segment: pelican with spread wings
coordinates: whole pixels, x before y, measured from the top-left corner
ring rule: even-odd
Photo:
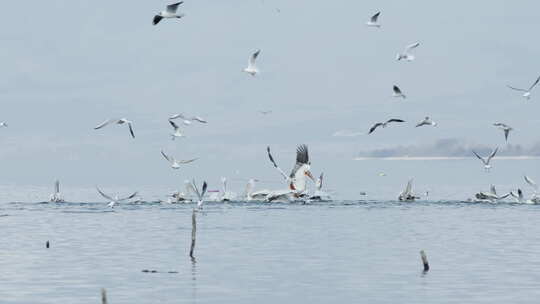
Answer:
[[[307,145],[301,145],[297,147],[296,156],[296,162],[289,176],[287,176],[276,163],[270,151],[270,147],[267,147],[267,152],[270,160],[273,165],[279,172],[289,184],[289,189],[294,192],[295,197],[301,197],[305,193],[307,184],[307,177],[309,177],[314,183],[315,181],[310,171],[310,165],[308,149]]]

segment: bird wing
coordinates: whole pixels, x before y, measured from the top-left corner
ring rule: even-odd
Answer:
[[[129,131],[133,139],[134,137],[135,139],[135,137],[132,125],[131,123],[128,123]]]
[[[56,180],[55,183],[55,194],[58,194],[60,191],[60,184],[59,180]]]
[[[506,128],[504,130],[505,139],[507,142],[509,134],[509,133],[511,130],[512,129]]]
[[[415,43],[407,46],[405,50],[408,51],[409,51],[419,46],[421,44],[418,42]]]
[[[195,184],[195,181],[191,182],[190,181],[187,185],[186,183],[186,187],[189,191],[187,192],[193,192],[197,197],[201,197],[200,196],[199,192]]]
[[[114,201],[114,199],[101,191],[96,185],[96,188],[100,195],[105,198],[111,201]]]
[[[96,129],[100,129],[116,121],[119,121],[116,119],[110,119],[106,120],[100,124],[93,128]]]
[[[260,49],[258,50],[254,53],[252,55],[249,60],[249,64],[250,66],[254,66],[255,62],[257,58],[260,53]]]
[[[271,154],[269,145],[267,148],[267,153],[269,158],[273,165],[286,180],[288,180],[288,176],[283,172],[281,168],[279,168]]]
[[[173,121],[169,120],[169,122],[171,125],[175,130],[179,128],[177,124]]]
[[[485,164],[486,164],[486,161],[479,155],[473,150],[474,151],[472,151],[474,155],[478,158]]]
[[[184,164],[190,163],[195,161],[199,158],[193,158],[195,159],[183,160],[179,161],[179,163]]]
[[[158,15],[155,15],[153,19],[153,25],[156,25],[164,18]]]
[[[386,122],[388,123],[393,122],[406,122],[404,120],[400,119],[390,119]]]
[[[375,129],[382,125],[383,125],[383,123],[379,123],[381,122],[377,123],[371,127],[368,134],[370,134],[375,131]]]
[[[424,120],[418,123],[417,124],[415,127],[419,127],[425,125],[426,123],[426,121]]]
[[[179,5],[180,5],[184,2],[182,1],[175,3],[167,6],[166,9],[167,12],[175,14],[177,10]]]
[[[536,80],[531,86],[528,91],[530,91],[538,84],[540,80],[540,75]]]
[[[538,185],[531,179],[527,176],[525,174],[524,178],[527,183],[536,190],[538,190]]]
[[[134,193],[124,198],[119,199],[119,201],[122,201],[131,199],[135,197],[136,195],[137,197],[138,192],[134,192]]]
[[[527,90],[514,87],[513,87],[509,85],[507,85],[508,88],[518,91],[527,92]]]
[[[323,185],[323,179],[324,173],[321,173],[321,174],[316,183],[316,188],[319,190],[321,190]]]
[[[182,113],[178,113],[180,114],[175,114],[170,117],[169,120],[180,118],[182,119],[186,119],[185,115]]]
[[[399,87],[395,85],[393,87],[393,91],[394,93],[400,95],[398,94],[402,94],[402,93]]]
[[[202,123],[207,123],[207,121],[202,118],[198,116],[196,116],[191,119],[199,122]]]
[[[491,185],[490,188],[490,193],[496,196],[497,194],[496,189],[494,185]]]
[[[379,16],[381,12],[378,12],[372,16],[370,20],[372,23],[376,23]]]
[[[173,162],[173,159],[167,155],[165,154],[163,150],[161,150],[161,153],[164,158],[171,163]]]
[[[307,145],[303,144],[297,147],[296,159],[296,163],[303,164],[309,164],[309,158],[308,149]]]
[[[487,163],[489,163],[491,159],[495,156],[498,151],[498,147],[497,147],[488,158],[487,161]]]
[[[202,190],[200,198],[202,201],[202,199],[204,196],[207,190],[207,184],[205,180],[203,183]]]

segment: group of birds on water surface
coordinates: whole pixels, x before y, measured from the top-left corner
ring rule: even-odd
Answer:
[[[327,201],[331,200],[330,194],[322,190],[324,173],[315,179],[311,172],[311,164],[307,145],[298,145],[296,153],[296,161],[290,174],[286,174],[277,164],[271,152],[271,148],[267,146],[267,155],[272,165],[284,179],[287,188],[280,190],[254,190],[258,180],[254,178],[248,180],[244,195],[238,195],[227,188],[228,182],[226,178],[221,178],[222,190],[209,190],[206,182],[199,188],[194,180],[184,182],[185,188],[184,192],[177,191],[171,194],[165,202],[171,203],[196,202],[199,208],[202,208],[204,200],[213,201],[231,201],[235,200],[258,201]],[[489,192],[481,192],[475,195],[476,199],[482,201],[498,201],[510,196],[515,198],[518,202],[540,203],[540,198],[536,194],[538,187],[531,178],[525,175],[525,180],[534,190],[534,195],[529,199],[525,199],[522,190],[512,191],[504,196],[497,196],[494,185]],[[180,125],[188,126],[194,123],[207,125],[208,121],[199,116],[192,116],[182,113],[170,115],[167,120],[173,130],[170,134],[172,140],[184,137],[184,133]],[[186,16],[178,11],[184,1],[168,5],[165,9],[154,16],[152,22],[155,27],[165,19],[180,19]],[[108,126],[114,125],[127,127],[130,137],[136,139],[134,122],[126,118],[112,118],[106,120],[94,127],[95,130],[100,130]],[[413,54],[420,46],[420,42],[415,42],[408,45],[396,55],[395,60],[403,62],[413,62],[417,57]],[[122,202],[138,198],[138,192],[122,197],[118,195],[109,195],[96,186],[97,193],[109,201],[108,206],[112,208]],[[247,66],[242,71],[255,78],[260,72],[256,62],[262,51],[258,48],[248,58]],[[172,169],[178,170],[183,166],[195,162],[198,158],[184,159],[178,159],[162,150],[161,155],[170,165]],[[371,135],[378,129],[394,125],[405,123],[405,119],[391,118],[372,124],[367,134]],[[492,160],[500,149],[496,146],[490,155],[482,156],[475,151],[471,151],[483,164],[486,172],[492,168]],[[413,201],[421,197],[413,193],[412,186],[412,178],[397,198],[401,201]],[[509,89],[521,92],[524,99],[530,99],[532,91],[540,81],[539,77],[527,88],[520,88],[508,85]],[[364,24],[368,27],[379,29],[383,28],[380,22],[381,12],[377,12]],[[50,198],[50,202],[64,202],[60,189],[59,181],[55,181],[54,192]],[[507,124],[500,122],[496,122],[492,125],[503,131],[506,143],[513,128]],[[392,96],[397,99],[406,100],[408,95],[395,83],[392,87]],[[429,115],[416,123],[414,127],[434,126],[438,125]],[[310,192],[307,185],[310,179],[314,184],[314,191]],[[271,114],[272,110],[258,111],[263,115]],[[1,122],[0,127],[8,127],[7,123]],[[208,193],[212,193],[209,197],[205,198]]]

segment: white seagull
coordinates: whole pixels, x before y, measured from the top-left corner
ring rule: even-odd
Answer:
[[[379,17],[381,12],[378,12],[372,16],[368,22],[366,22],[366,25],[369,27],[375,27],[379,28],[382,26],[378,23],[378,19]]]
[[[536,80],[529,88],[530,89],[524,89],[513,87],[509,85],[506,86],[509,88],[518,91],[524,92],[524,94],[522,96],[526,99],[530,99],[531,92],[534,87],[540,82],[540,75]]]
[[[173,141],[175,138],[179,138],[184,137],[184,135],[181,130],[176,123],[170,120],[169,121],[169,122],[173,128],[174,129],[174,133],[170,134]]]
[[[183,124],[187,125],[191,125],[192,121],[196,121],[200,123],[206,123],[208,122],[204,119],[198,116],[188,117],[182,113],[178,113],[180,114],[175,114],[170,117],[169,120],[173,120],[178,118],[182,119]]]
[[[173,157],[166,154],[165,154],[163,150],[161,150],[161,153],[166,160],[170,163],[172,168],[174,169],[178,169],[180,168],[182,164],[187,164],[193,162],[199,158],[197,158],[186,160],[177,160]]]
[[[253,178],[249,180],[247,185],[246,186],[246,199],[247,201],[258,200],[265,200],[268,195],[271,192],[268,190],[264,190],[254,191],[255,185],[255,183],[259,181],[258,180]]]
[[[163,18],[181,18],[185,16],[184,14],[177,14],[177,10],[179,6],[184,2],[182,1],[175,3],[167,6],[165,11],[162,11],[153,17],[153,25],[157,25]]]
[[[331,198],[329,194],[322,190],[324,173],[321,173],[319,178],[317,179],[316,184],[316,189],[314,193],[310,196],[310,200],[319,201],[327,201],[331,200]]]
[[[406,95],[403,94],[400,88],[396,85],[394,85],[393,88],[393,97],[404,98],[405,100],[406,96]]]
[[[400,60],[413,61],[415,58],[415,56],[411,54],[411,51],[415,48],[419,46],[420,44],[421,43],[417,42],[416,43],[409,45],[406,47],[403,53],[399,53],[396,57],[396,60]]]
[[[129,128],[129,132],[130,132],[132,138],[136,138],[135,137],[132,125],[134,123],[133,122],[126,119],[127,118],[124,118],[120,119],[111,119],[107,120],[95,127],[94,128],[95,130],[100,129],[110,124],[114,124],[113,123],[118,125],[127,124]]]
[[[426,125],[436,126],[437,124],[437,123],[431,120],[430,117],[426,116],[425,119],[417,124],[416,127],[420,127]]]
[[[404,120],[398,119],[389,119],[388,121],[384,122],[379,122],[373,125],[370,129],[368,133],[369,134],[373,133],[375,130],[376,129],[381,126],[384,128],[390,123],[393,122],[405,122]]]
[[[137,197],[138,192],[134,192],[134,193],[124,198],[119,198],[118,194],[113,197],[110,196],[104,193],[96,186],[96,188],[100,195],[106,199],[110,201],[108,205],[107,206],[111,208],[112,208],[120,202],[134,198],[136,195]]]
[[[260,50],[257,50],[256,52],[251,55],[248,61],[248,67],[243,70],[245,72],[251,75],[251,76],[255,76],[260,72],[255,64],[255,62],[257,58],[260,53]]]
[[[269,158],[273,165],[279,172],[289,184],[289,189],[293,191],[295,198],[301,197],[306,190],[306,183],[307,181],[306,176],[310,178],[314,183],[315,181],[310,171],[310,164],[308,151],[308,147],[305,145],[298,145],[296,153],[296,163],[288,177],[277,165],[272,156],[270,152],[270,147],[267,147],[267,153]]]
[[[50,195],[50,197],[49,201],[52,202],[64,202],[64,200],[61,195],[60,190],[60,184],[59,180],[56,180],[54,186],[54,193]]]
[[[493,150],[493,151],[487,158],[487,159],[482,158],[481,156],[477,154],[474,150],[472,151],[475,156],[482,161],[484,165],[484,168],[488,173],[491,168],[490,162],[491,160],[496,154],[498,150],[498,147]]]
[[[223,191],[220,200],[223,202],[228,202],[233,200],[236,198],[236,194],[233,192],[227,190],[227,179],[224,177],[222,177],[221,180],[223,188]]]
[[[199,190],[196,185],[194,179],[192,182],[187,185],[188,189],[196,195],[198,200],[197,203],[197,207],[202,210],[204,196],[206,192],[207,188],[207,184],[205,180],[203,183],[202,190],[202,192],[199,192]]]
[[[493,125],[499,128],[504,132],[505,140],[507,143],[509,134],[513,129],[513,128],[503,123],[494,123]]]

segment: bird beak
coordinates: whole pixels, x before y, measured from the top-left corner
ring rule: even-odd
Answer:
[[[305,172],[305,175],[309,177],[313,182],[316,182],[310,171],[309,170]]]

